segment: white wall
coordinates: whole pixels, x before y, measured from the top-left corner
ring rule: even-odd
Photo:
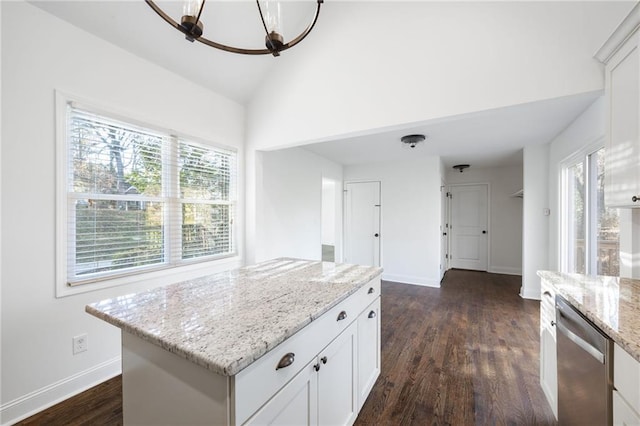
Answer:
[[[440,210],[441,163],[439,157],[423,157],[406,161],[347,166],[344,170],[344,182],[368,180],[381,181],[381,264],[384,269],[383,279],[406,283],[433,286],[440,286]]]
[[[301,148],[292,148],[283,150],[259,153],[261,174],[259,178],[259,202],[257,205],[256,262],[282,256],[321,260],[322,177],[334,180],[341,184],[343,176],[342,166]],[[341,245],[336,246],[336,258],[341,259]],[[340,201],[336,206],[339,211],[343,209]],[[339,234],[340,240],[342,236],[340,227]]]
[[[520,275],[522,271],[522,229],[523,199],[510,196],[523,187],[523,169],[522,165],[509,166],[492,168],[477,168],[471,167],[462,173],[452,169],[447,170],[446,177],[447,185],[455,184],[486,183],[490,184],[490,196],[489,205],[490,209],[489,230],[489,272]]]
[[[537,275],[538,270],[548,269],[549,226],[550,216],[545,215],[545,209],[549,208],[549,144],[525,147],[523,153],[524,166],[523,171],[523,187],[524,191],[523,206],[523,248],[522,252],[523,260],[522,285],[520,295],[525,298],[540,299],[540,279]],[[553,215],[558,214],[552,211]]]
[[[0,2],[2,10],[2,141],[1,190],[2,298],[2,389],[0,414],[2,423],[7,423],[119,372],[120,340],[119,330],[84,313],[84,306],[88,303],[159,284],[159,280],[55,299],[55,150],[54,91],[58,89],[92,100],[138,119],[171,128],[202,139],[237,147],[242,160],[244,111],[241,106],[84,32],[27,3],[19,2]],[[72,356],[71,337],[87,332],[89,351]],[[237,225],[241,231],[243,224],[241,219]],[[30,30],[24,31],[25,21]]]
[[[316,27],[300,47],[285,52],[266,78],[269,83],[263,85],[248,107],[248,143],[257,148],[289,146],[303,142],[324,140],[444,117],[603,89],[602,67],[591,55],[632,7],[634,2],[379,2],[326,2]],[[282,119],[295,116],[283,127]]]

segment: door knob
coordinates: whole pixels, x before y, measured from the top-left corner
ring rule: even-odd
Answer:
[[[379,235],[380,234],[376,233],[375,232],[374,237],[378,237]]]
[[[483,230],[482,233],[485,234],[488,232],[485,230]]]

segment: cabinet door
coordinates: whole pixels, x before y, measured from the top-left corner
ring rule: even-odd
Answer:
[[[608,206],[617,207],[640,207],[640,201],[634,203],[633,196],[640,197],[639,187],[640,147],[639,135],[640,117],[640,69],[638,44],[639,32],[629,38],[607,64],[605,71],[605,84],[608,112],[605,170],[605,202]]]
[[[306,366],[283,388],[271,399],[253,416],[244,424],[249,425],[294,425],[298,426],[309,425],[307,426],[317,425],[318,417],[318,397],[317,393],[318,387],[318,375],[314,368],[317,360],[315,359]]]
[[[556,340],[554,334],[552,334],[548,327],[543,327],[541,330],[540,353],[540,378],[541,386],[549,404],[557,420],[557,363]]]
[[[358,343],[358,411],[360,410],[371,390],[380,372],[380,365],[381,361],[380,354],[380,297],[362,312],[357,321],[358,327],[357,335]]]
[[[351,425],[355,420],[357,413],[356,367],[357,347],[357,321],[355,321],[347,328],[324,350],[319,354],[318,389],[318,424],[323,425]]]
[[[613,394],[613,424],[616,426],[620,425],[623,426],[631,426],[640,425],[640,415],[633,410],[620,395],[618,391],[614,389]]]

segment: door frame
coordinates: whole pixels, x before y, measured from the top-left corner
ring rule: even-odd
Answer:
[[[488,182],[475,182],[473,183],[469,182],[465,183],[450,184],[446,186],[447,196],[447,224],[451,223],[452,214],[451,193],[451,188],[453,187],[476,186],[483,185],[487,187],[487,230],[488,236],[486,244],[487,244],[487,272],[490,272],[491,258],[491,238],[492,234],[491,225],[491,184]],[[451,233],[449,228],[447,234],[447,247],[449,253],[451,246]],[[450,256],[448,256],[448,266],[450,263]]]
[[[379,197],[380,203],[378,213],[379,234],[378,241],[378,260],[379,266],[383,265],[383,238],[384,234],[383,229],[383,220],[382,207],[383,203],[382,180],[372,179],[356,179],[352,180],[345,180],[343,183],[342,212],[342,250],[343,260],[347,250],[347,226],[346,222],[347,216],[346,212],[347,206],[346,200],[347,190],[347,185],[357,183],[379,183]]]
[[[440,282],[444,279],[446,272],[449,268],[449,223],[449,191],[445,181],[441,179],[441,185],[440,189],[441,195],[441,206],[440,229],[440,248],[442,252],[440,254]]]

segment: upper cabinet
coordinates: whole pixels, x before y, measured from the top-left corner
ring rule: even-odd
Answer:
[[[611,207],[640,207],[640,48],[639,44],[640,36],[640,3],[629,14],[594,56],[605,64],[605,92],[607,104],[607,134],[605,148],[605,204]]]

